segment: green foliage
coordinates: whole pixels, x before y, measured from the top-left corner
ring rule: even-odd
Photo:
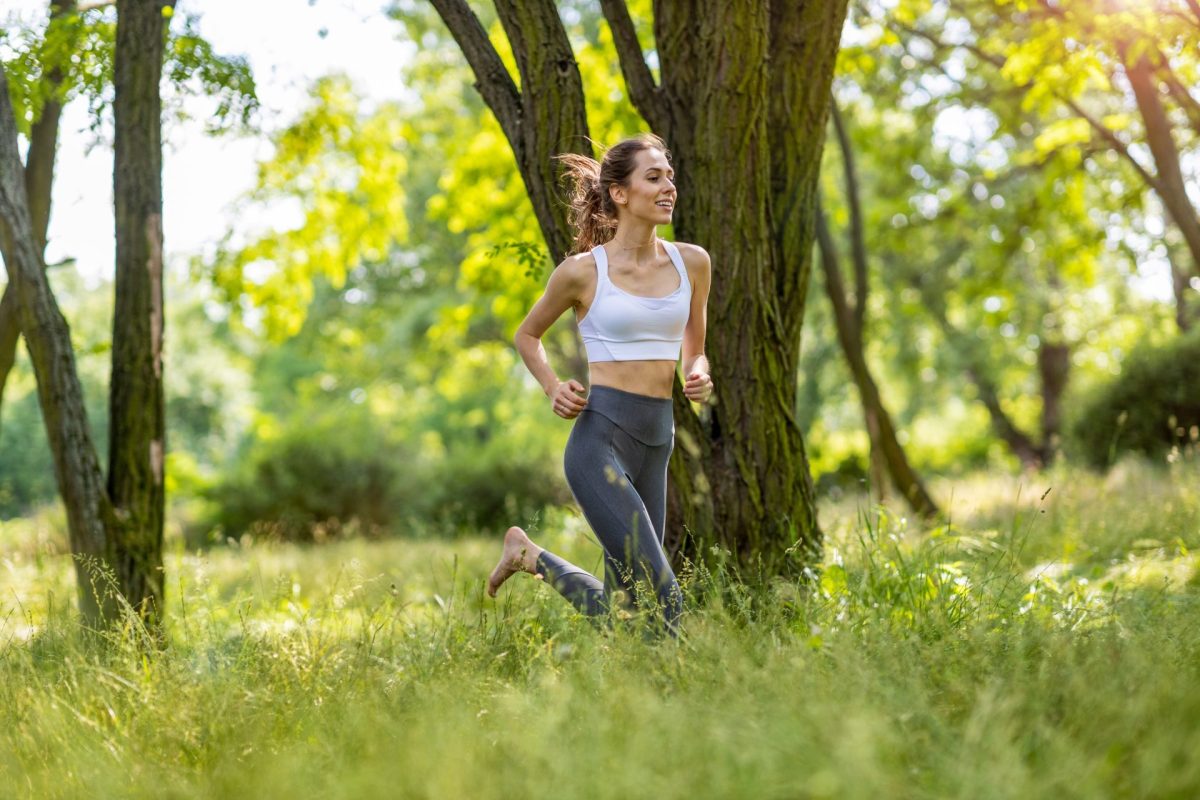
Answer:
[[[277,436],[255,440],[241,459],[243,467],[224,478],[208,497],[219,508],[215,520],[222,531],[235,535],[247,530],[257,537],[276,538],[291,541],[311,541],[340,533],[349,526],[368,534],[375,534],[398,518],[419,496],[413,481],[415,462],[403,446],[385,440],[370,415],[360,407],[347,404],[341,408],[327,409],[318,416],[305,415],[285,426]]]
[[[320,351],[301,356],[309,334],[303,333],[263,363],[259,389],[273,396],[292,396],[277,417],[261,414],[239,460],[244,466],[224,474],[208,496],[214,508],[206,524],[236,538],[246,531],[293,540],[309,540],[358,520],[355,530],[413,535],[432,531],[452,534],[465,528],[501,528],[531,520],[545,507],[570,501],[560,466],[567,430],[556,423],[540,390],[519,379],[520,364],[511,347],[492,343],[465,348],[430,366],[409,362],[404,376],[378,374],[359,383],[349,363],[339,377],[324,370]],[[310,317],[307,327],[323,327],[319,317]]]
[[[18,516],[54,499],[57,493],[52,459],[39,404],[33,370],[24,345],[18,344],[16,362],[6,384],[0,422],[0,518]],[[69,267],[50,269],[48,276],[63,311],[71,323],[71,336],[93,442],[102,458],[107,454],[108,412],[108,378],[111,368],[110,344],[111,340],[112,299],[111,284],[95,288],[87,286],[75,270]]]
[[[56,497],[57,490],[50,451],[35,390],[19,394],[9,389],[6,393],[0,430],[0,484],[0,520],[26,514],[38,504],[47,502]]]
[[[403,186],[408,170],[408,158],[403,146],[406,124],[400,106],[386,103],[369,115],[360,110],[361,101],[346,78],[335,76],[319,80],[313,88],[313,104],[291,125],[273,137],[274,156],[260,164],[257,187],[242,205],[254,204],[260,215],[265,207],[278,216],[298,218],[298,224],[267,229],[230,231],[212,268],[213,278],[235,312],[245,304],[261,312],[267,335],[276,341],[299,332],[314,296],[314,282],[321,278],[339,289],[353,269],[387,261],[408,233]]]
[[[1125,360],[1120,376],[1096,388],[1080,402],[1078,414],[1071,429],[1075,447],[1087,462],[1096,467],[1109,467],[1121,454],[1133,452],[1155,459],[1178,457],[1180,448],[1195,448],[1200,440],[1200,331],[1155,347],[1146,346],[1135,351]]]
[[[110,116],[116,24],[115,4],[85,4],[85,10],[57,16],[53,21],[23,19],[12,11],[8,20],[0,20],[0,56],[4,63],[19,130],[26,135],[49,97],[46,77],[56,72],[62,80],[55,97],[64,104],[77,96],[84,98],[88,106],[90,128],[97,137]],[[209,133],[251,132],[258,103],[254,79],[246,57],[221,55],[197,31],[197,16],[184,13],[182,22],[168,23],[168,38],[164,56],[165,110],[177,120],[189,119],[183,104],[188,98],[209,98],[214,103],[204,122]]]
[[[174,112],[176,119],[187,119],[182,100],[186,97],[203,97],[214,101],[215,105],[204,121],[206,132],[212,135],[234,132],[242,134],[253,133],[258,104],[255,80],[246,57],[238,55],[226,56],[215,52],[211,44],[197,33],[198,16],[184,13],[182,23],[172,24],[164,58],[164,75],[177,97],[167,96],[168,109]]]
[[[249,420],[253,398],[250,391],[250,366],[226,324],[207,316],[206,308],[219,310],[206,288],[187,285],[177,271],[167,270],[165,291],[170,299],[166,306],[165,382],[168,441],[167,492],[172,501],[186,499],[213,479],[213,473],[232,458]],[[56,498],[57,492],[50,452],[38,403],[35,379],[23,345],[19,347],[17,363],[6,384],[0,427],[0,518],[22,515]],[[54,268],[49,274],[61,309],[69,322],[94,445],[103,462],[107,455],[108,407],[108,380],[111,369],[112,283],[88,286],[72,267]]]

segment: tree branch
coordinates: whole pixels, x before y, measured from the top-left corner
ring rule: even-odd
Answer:
[[[1198,135],[1200,135],[1200,103],[1180,81],[1178,77],[1172,69],[1164,56],[1160,52],[1159,57],[1159,75],[1166,85],[1171,96],[1184,112],[1191,126]]]
[[[1200,275],[1200,218],[1187,192],[1178,149],[1173,139],[1171,123],[1161,101],[1154,71],[1147,58],[1142,57],[1134,64],[1125,63],[1125,72],[1134,94],[1145,128],[1146,140],[1158,169],[1158,195],[1183,237],[1192,256],[1195,274]]]
[[[520,127],[522,116],[522,105],[521,94],[495,49],[492,45],[485,30],[477,17],[464,0],[430,0],[460,46],[476,77],[475,87],[495,114],[511,144],[516,148],[521,140]]]
[[[1195,17],[1194,23],[1200,28],[1200,0],[1185,0]]]
[[[1127,160],[1149,188],[1161,194],[1163,187],[1160,181],[1138,162],[1124,142],[1110,129],[1084,109],[1074,100],[1054,91],[1055,97],[1088,123],[1095,133],[1107,142],[1123,157]],[[924,31],[904,24],[893,19],[888,22],[889,26],[924,39],[939,50],[965,49],[983,61],[998,69],[1004,68],[1005,58],[990,53],[971,43],[947,43]],[[1033,85],[1032,81],[1018,86],[1022,91],[1028,91]]]
[[[668,124],[669,118],[662,107],[659,89],[646,62],[630,15],[625,0],[600,0],[603,13],[611,29],[623,75],[633,104],[654,130],[664,137],[669,137]]]

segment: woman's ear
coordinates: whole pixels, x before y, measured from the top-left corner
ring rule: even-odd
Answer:
[[[625,188],[619,184],[614,184],[609,187],[610,197],[616,205],[623,206],[628,202],[627,195]]]

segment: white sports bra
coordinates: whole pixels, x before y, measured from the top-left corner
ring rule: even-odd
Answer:
[[[686,270],[679,252],[672,242],[660,240],[680,276],[680,287],[665,297],[646,297],[627,293],[609,281],[607,255],[602,245],[592,249],[597,269],[597,283],[594,297],[586,315],[578,324],[589,362],[644,360],[679,360],[683,333],[689,317],[692,293]]]

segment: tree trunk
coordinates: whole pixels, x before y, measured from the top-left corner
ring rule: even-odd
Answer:
[[[1200,217],[1187,195],[1177,147],[1172,136],[1172,127],[1159,96],[1154,70],[1146,58],[1142,57],[1134,64],[1126,64],[1126,72],[1146,129],[1146,139],[1157,168],[1160,198],[1184,239],[1192,258],[1194,275],[1200,276]]]
[[[1173,294],[1175,302],[1175,319],[1180,333],[1186,333],[1191,329],[1195,314],[1190,305],[1188,295],[1190,287],[1189,277],[1187,271],[1178,265],[1168,245],[1168,258],[1171,270]]]
[[[860,396],[872,449],[879,453],[898,492],[904,497],[915,512],[923,516],[937,514],[937,506],[908,461],[866,362],[860,333],[856,330],[854,314],[846,301],[845,290],[837,260],[836,249],[823,214],[817,218],[817,237],[820,250],[826,290],[833,309],[838,338]]]
[[[62,106],[59,94],[63,80],[62,70],[57,64],[48,70],[44,79],[46,95],[41,114],[32,126],[24,174],[33,236],[39,252],[44,256],[50,212],[56,150]],[[14,364],[20,331],[15,291],[11,281],[5,288],[0,304],[0,412],[8,377]],[[50,21],[47,28],[52,30],[57,21],[75,9],[75,0],[54,0],[50,5]],[[7,263],[11,261],[11,254],[0,244],[0,252]],[[8,235],[0,234],[0,240],[8,239]]]
[[[773,3],[711,0],[656,1],[653,8],[663,84],[654,86],[621,1],[603,0],[631,95],[641,113],[668,142],[675,157],[678,191],[676,234],[709,249],[714,266],[709,309],[709,352],[715,387],[712,405],[703,419],[693,411],[677,381],[674,396],[678,443],[670,468],[668,546],[695,558],[711,559],[711,544],[722,544],[744,564],[761,561],[769,572],[777,570],[799,549],[806,559],[819,548],[813,491],[801,434],[794,413],[801,327],[811,259],[815,189],[828,106],[827,100],[846,2]],[[573,125],[586,132],[581,90],[576,95],[577,71],[554,5],[546,0],[524,3],[502,0],[496,4],[522,74],[519,93],[463,0],[431,0],[463,49],[478,79],[477,87],[504,127],[536,208],[552,181],[544,166],[557,150],[581,150],[569,134]],[[564,239],[557,224],[542,227],[553,254]],[[542,150],[529,153],[531,140]],[[685,527],[693,536],[681,541]]]
[[[1042,463],[1047,464],[1052,462],[1059,448],[1061,421],[1061,399],[1069,378],[1071,349],[1069,344],[1061,342],[1050,342],[1043,338],[1038,351],[1038,366],[1042,389]]]
[[[162,68],[165,31],[163,9],[174,3],[119,0],[114,70],[116,272],[110,401],[109,497],[122,524],[114,531],[113,558],[122,594],[145,619],[156,620],[162,612],[163,586],[162,558],[165,496],[164,484],[165,430],[162,347],[164,322],[161,163],[161,101],[159,89]]]
[[[9,257],[6,266],[37,380],[39,401],[52,453],[56,478],[65,507],[72,550],[75,555],[81,612],[91,622],[111,618],[118,604],[97,567],[108,567],[108,532],[115,522],[89,429],[68,326],[59,309],[47,281],[39,241],[34,232],[18,154],[16,129],[5,73],[0,64],[0,217],[5,224],[5,244]]]
[[[568,207],[556,193],[557,173],[553,156],[566,151],[592,156],[581,77],[565,30],[552,0],[497,0],[497,12],[512,46],[522,84],[518,90],[478,20],[464,0],[430,0],[463,51],[477,78],[475,85],[496,116],[511,147],[553,261],[557,263],[569,253],[573,238],[568,220]]]
[[[842,158],[846,195],[850,213],[850,239],[855,281],[854,304],[847,302],[835,245],[823,213],[817,213],[818,241],[821,246],[826,289],[834,306],[834,317],[839,330],[839,338],[855,379],[863,406],[865,426],[869,436],[871,477],[880,501],[886,496],[885,473],[916,513],[928,516],[937,512],[937,507],[910,463],[897,437],[889,414],[883,404],[865,358],[865,319],[869,282],[863,218],[854,153],[846,126],[835,101],[830,98],[831,115]]]

